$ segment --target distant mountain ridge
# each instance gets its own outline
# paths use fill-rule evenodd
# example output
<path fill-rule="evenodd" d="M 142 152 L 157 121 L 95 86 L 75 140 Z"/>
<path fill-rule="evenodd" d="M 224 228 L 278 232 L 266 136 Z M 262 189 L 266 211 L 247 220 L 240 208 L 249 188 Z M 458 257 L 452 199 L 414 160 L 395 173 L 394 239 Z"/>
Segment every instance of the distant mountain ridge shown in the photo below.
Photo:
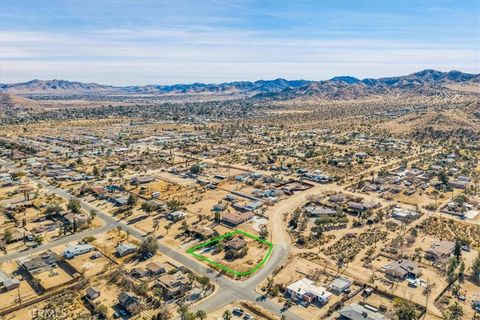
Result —
<path fill-rule="evenodd" d="M 453 84 L 466 85 L 473 85 L 479 88 L 476 92 L 480 94 L 480 74 L 470 74 L 457 71 L 444 72 L 428 69 L 404 76 L 379 78 L 377 79 L 369 78 L 361 80 L 350 76 L 340 76 L 324 81 L 311 81 L 306 85 L 299 88 L 287 88 L 280 92 L 276 93 L 265 93 L 256 95 L 254 98 L 260 99 L 277 100 L 287 100 L 299 98 L 309 98 L 313 97 L 317 98 L 336 99 L 355 99 L 369 96 L 380 95 L 397 95 L 401 94 L 430 95 L 449 94 L 455 91 L 448 87 Z"/>
<path fill-rule="evenodd" d="M 338 76 L 328 80 L 321 81 L 274 79 L 275 80 L 240 81 L 215 84 L 196 83 L 190 84 L 127 86 L 114 86 L 63 80 L 32 80 L 27 82 L 10 84 L 0 84 L 0 92 L 21 95 L 139 95 L 145 94 L 164 95 L 195 95 L 199 94 L 218 95 L 235 95 L 257 99 L 277 100 L 292 99 L 303 97 L 315 97 L 333 99 L 353 99 L 371 95 L 377 95 L 407 93 L 428 95 L 442 91 L 450 91 L 448 84 L 457 84 L 480 85 L 480 74 L 470 74 L 457 71 L 444 72 L 427 69 L 405 76 L 387 77 L 375 79 L 369 78 L 361 80 L 350 76 Z"/>

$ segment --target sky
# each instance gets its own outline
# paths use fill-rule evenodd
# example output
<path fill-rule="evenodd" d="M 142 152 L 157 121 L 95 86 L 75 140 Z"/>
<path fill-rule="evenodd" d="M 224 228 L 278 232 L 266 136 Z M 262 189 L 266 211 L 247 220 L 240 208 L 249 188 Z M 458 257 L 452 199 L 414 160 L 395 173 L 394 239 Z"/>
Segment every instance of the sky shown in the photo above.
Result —
<path fill-rule="evenodd" d="M 135 85 L 203 82 L 214 83 L 232 81 L 284 78 L 293 79 L 323 80 L 340 75 L 350 75 L 360 78 L 405 75 L 424 69 L 455 70 L 472 73 L 480 73 L 480 0 L 470 0 L 282 0 L 67 0 L 2 0 L 0 7 L 0 83 L 24 82 L 34 79 L 60 79 L 116 85 Z"/>

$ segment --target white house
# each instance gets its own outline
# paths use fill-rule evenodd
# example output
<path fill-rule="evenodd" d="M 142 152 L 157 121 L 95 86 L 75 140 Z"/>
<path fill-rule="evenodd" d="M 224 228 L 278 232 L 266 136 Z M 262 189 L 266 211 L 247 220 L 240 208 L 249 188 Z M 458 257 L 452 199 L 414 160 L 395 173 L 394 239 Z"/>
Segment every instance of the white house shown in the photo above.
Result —
<path fill-rule="evenodd" d="M 335 293 L 340 294 L 344 292 L 349 289 L 352 284 L 352 282 L 351 280 L 338 276 L 340 277 L 336 277 L 332 282 L 329 287 L 330 290 Z"/>
<path fill-rule="evenodd" d="M 322 304 L 328 303 L 331 293 L 326 290 L 326 288 L 316 286 L 313 281 L 305 278 L 297 281 L 291 284 L 287 287 L 287 291 L 290 295 L 292 299 L 300 300 L 304 300 L 309 302 L 313 302 L 317 301 Z"/>
<path fill-rule="evenodd" d="M 404 221 L 409 220 L 413 220 L 418 218 L 419 217 L 419 213 L 418 212 L 405 209 L 397 207 L 394 207 L 392 213 L 392 217 L 398 220 Z"/>
<path fill-rule="evenodd" d="M 129 243 L 122 243 L 117 247 L 116 252 L 117 256 L 122 257 L 129 254 L 136 252 L 137 248 L 138 247 L 134 245 Z"/>
<path fill-rule="evenodd" d="M 356 303 L 352 303 L 354 304 L 347 305 L 338 311 L 340 315 L 340 319 L 359 320 L 384 320 L 387 318 L 382 314 L 377 311 L 379 310 L 375 310 L 370 307 L 366 307 Z"/>
<path fill-rule="evenodd" d="M 79 244 L 68 248 L 63 252 L 63 256 L 68 259 L 70 259 L 76 256 L 84 254 L 92 251 L 96 248 L 90 244 Z"/>
<path fill-rule="evenodd" d="M 185 219 L 187 215 L 185 212 L 181 211 L 175 211 L 167 214 L 167 219 L 173 221 L 177 221 Z"/>

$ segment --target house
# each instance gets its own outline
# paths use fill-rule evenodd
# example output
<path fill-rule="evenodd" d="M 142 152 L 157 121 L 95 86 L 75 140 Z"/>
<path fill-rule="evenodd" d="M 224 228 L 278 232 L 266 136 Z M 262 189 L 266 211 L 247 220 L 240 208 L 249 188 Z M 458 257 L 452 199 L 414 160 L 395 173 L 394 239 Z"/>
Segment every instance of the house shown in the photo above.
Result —
<path fill-rule="evenodd" d="M 363 306 L 356 303 L 354 303 L 345 306 L 338 311 L 341 320 L 383 320 L 387 318 L 384 315 L 376 311 L 372 308 L 367 308 Z"/>
<path fill-rule="evenodd" d="M 172 297 L 179 297 L 189 289 L 189 281 L 185 274 L 181 272 L 178 272 L 174 274 L 165 274 L 157 278 L 157 283 L 164 291 L 167 296 Z"/>
<path fill-rule="evenodd" d="M 89 221 L 89 216 L 85 214 L 76 214 L 72 212 L 69 212 L 63 215 L 63 219 L 66 224 L 71 225 L 76 224 L 77 226 L 81 226 L 85 224 Z"/>
<path fill-rule="evenodd" d="M 227 205 L 223 203 L 218 203 L 213 206 L 212 211 L 216 212 L 220 212 L 223 211 L 227 209 Z"/>
<path fill-rule="evenodd" d="M 149 275 L 152 276 L 156 276 L 166 272 L 166 268 L 165 267 L 162 263 L 156 262 L 150 262 L 146 265 L 146 269 Z"/>
<path fill-rule="evenodd" d="M 11 278 L 1 271 L 0 272 L 0 291 L 4 290 L 9 291 L 14 289 L 18 287 L 20 284 L 19 280 Z"/>
<path fill-rule="evenodd" d="M 4 281 L 3 282 L 3 286 L 5 289 L 5 290 L 9 291 L 19 287 L 20 285 L 20 281 L 16 279 L 9 278 Z"/>
<path fill-rule="evenodd" d="M 313 173 L 315 174 L 313 174 L 308 173 L 304 175 L 306 179 L 312 180 L 312 181 L 316 182 L 325 183 L 329 182 L 330 178 L 331 177 L 321 174 Z"/>
<path fill-rule="evenodd" d="M 362 159 L 364 159 L 368 157 L 368 153 L 364 152 L 357 152 L 355 155 L 355 157 Z"/>
<path fill-rule="evenodd" d="M 313 302 L 317 302 L 321 304 L 324 304 L 328 302 L 331 295 L 331 293 L 327 291 L 324 287 L 319 287 L 315 286 L 314 282 L 306 278 L 303 278 L 291 284 L 287 287 L 287 291 L 292 299 L 306 301 L 311 303 Z"/>
<path fill-rule="evenodd" d="M 31 274 L 39 273 L 48 268 L 55 267 L 60 259 L 58 255 L 50 251 L 48 251 L 39 256 L 33 258 L 29 260 L 22 262 L 21 266 L 23 269 Z"/>
<path fill-rule="evenodd" d="M 329 290 L 336 294 L 340 294 L 348 290 L 352 284 L 353 282 L 350 280 L 340 276 L 337 276 L 332 282 L 329 287 Z"/>
<path fill-rule="evenodd" d="M 138 314 L 141 310 L 142 309 L 142 305 L 138 297 L 136 297 L 133 293 L 127 292 L 121 292 L 119 296 L 118 297 L 118 301 L 121 306 L 132 315 Z"/>
<path fill-rule="evenodd" d="M 247 246 L 247 242 L 245 240 L 238 237 L 237 237 L 225 243 L 225 249 L 227 250 L 231 250 L 238 251 L 246 247 Z"/>
<path fill-rule="evenodd" d="M 116 206 L 124 206 L 128 204 L 128 198 L 126 197 L 122 196 L 120 197 L 109 197 L 110 202 L 111 202 Z"/>
<path fill-rule="evenodd" d="M 434 261 L 444 261 L 448 259 L 451 255 L 453 252 L 455 246 L 454 242 L 448 241 L 440 241 L 442 242 L 433 243 L 431 247 L 425 251 L 425 258 Z"/>
<path fill-rule="evenodd" d="M 349 202 L 348 205 L 348 210 L 355 212 L 362 212 L 367 210 L 367 209 L 362 203 L 354 202 Z"/>
<path fill-rule="evenodd" d="M 419 213 L 415 211 L 412 211 L 404 209 L 398 207 L 394 207 L 392 213 L 392 217 L 398 220 L 403 221 L 411 221 L 418 218 L 419 217 Z"/>
<path fill-rule="evenodd" d="M 130 271 L 130 275 L 136 278 L 142 278 L 147 276 L 148 275 L 148 271 L 142 268 L 136 267 Z"/>
<path fill-rule="evenodd" d="M 107 192 L 107 190 L 102 186 L 96 186 L 91 188 L 91 193 L 98 199 L 105 199 Z"/>
<path fill-rule="evenodd" d="M 132 244 L 128 243 L 121 243 L 116 249 L 116 254 L 118 257 L 122 257 L 133 253 L 137 251 L 138 247 Z"/>
<path fill-rule="evenodd" d="M 224 198 L 225 200 L 230 201 L 231 201 L 231 202 L 236 200 L 236 197 L 235 196 L 231 194 L 227 194 Z"/>
<path fill-rule="evenodd" d="M 155 179 L 153 176 L 145 175 L 146 176 L 141 176 L 132 178 L 131 180 L 131 184 L 137 185 L 140 184 L 144 184 L 149 183 L 155 181 Z"/>
<path fill-rule="evenodd" d="M 63 256 L 67 259 L 71 259 L 76 256 L 84 254 L 92 251 L 96 248 L 90 244 L 79 244 L 68 248 L 63 252 Z"/>
<path fill-rule="evenodd" d="M 99 297 L 101 292 L 96 288 L 92 287 L 89 287 L 86 291 L 86 297 L 91 300 L 94 300 Z"/>
<path fill-rule="evenodd" d="M 338 194 L 331 195 L 329 198 L 329 201 L 335 203 L 342 203 L 346 201 L 347 200 L 346 196 L 340 193 L 336 193 Z"/>
<path fill-rule="evenodd" d="M 259 209 L 263 206 L 263 202 L 261 201 L 254 201 L 256 202 L 252 202 L 244 206 L 244 210 L 249 211 L 253 211 Z"/>
<path fill-rule="evenodd" d="M 466 189 L 467 185 L 468 185 L 468 181 L 460 180 L 456 180 L 458 181 L 452 181 L 448 182 L 448 185 L 453 188 L 460 189 Z"/>
<path fill-rule="evenodd" d="M 409 260 L 404 260 L 402 259 L 391 263 L 387 265 L 385 273 L 389 278 L 402 280 L 408 277 L 411 278 L 416 278 L 421 276 L 422 272 L 420 268 L 416 262 Z"/>
<path fill-rule="evenodd" d="M 308 206 L 303 209 L 307 215 L 307 216 L 311 217 L 315 217 L 332 215 L 336 215 L 337 212 L 334 209 L 326 207 L 318 207 Z"/>
<path fill-rule="evenodd" d="M 146 202 L 149 204 L 158 211 L 166 209 L 167 207 L 165 203 L 155 200 L 151 200 Z M 152 192 L 152 196 L 153 198 L 153 194 Z"/>
<path fill-rule="evenodd" d="M 189 234 L 195 236 L 196 238 L 203 239 L 207 239 L 211 237 L 215 234 L 215 231 L 209 228 L 203 226 L 197 225 L 196 226 L 187 228 L 187 231 Z"/>
<path fill-rule="evenodd" d="M 236 226 L 249 220 L 253 218 L 254 214 L 252 212 L 248 212 L 240 213 L 234 212 L 232 213 L 223 213 L 221 217 L 221 219 L 222 223 L 233 226 Z"/>
<path fill-rule="evenodd" d="M 181 211 L 175 211 L 167 214 L 167 219 L 173 221 L 177 221 L 185 219 L 187 215 L 186 214 L 185 212 Z"/>

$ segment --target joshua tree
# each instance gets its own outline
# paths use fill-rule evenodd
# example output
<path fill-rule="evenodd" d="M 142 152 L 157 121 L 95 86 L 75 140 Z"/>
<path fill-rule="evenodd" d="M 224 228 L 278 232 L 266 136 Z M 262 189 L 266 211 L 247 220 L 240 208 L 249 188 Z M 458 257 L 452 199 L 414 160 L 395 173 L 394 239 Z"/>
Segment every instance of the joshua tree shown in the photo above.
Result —
<path fill-rule="evenodd" d="M 202 310 L 198 310 L 195 314 L 195 317 L 198 319 L 203 320 L 207 318 L 207 316 L 206 312 Z"/>
<path fill-rule="evenodd" d="M 223 319 L 226 320 L 230 320 L 232 319 L 232 315 L 230 311 L 231 310 L 225 310 L 223 314 Z"/>

